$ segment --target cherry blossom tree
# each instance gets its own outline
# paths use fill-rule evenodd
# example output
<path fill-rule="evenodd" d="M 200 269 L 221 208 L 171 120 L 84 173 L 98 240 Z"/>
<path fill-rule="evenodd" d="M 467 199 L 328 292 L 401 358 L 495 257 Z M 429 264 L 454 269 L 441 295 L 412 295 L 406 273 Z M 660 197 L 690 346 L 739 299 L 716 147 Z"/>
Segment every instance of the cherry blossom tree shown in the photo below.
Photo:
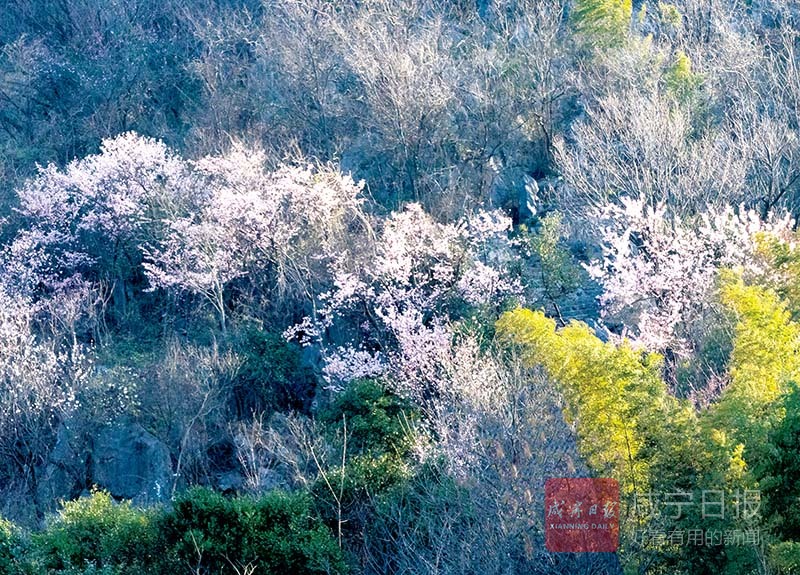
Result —
<path fill-rule="evenodd" d="M 363 182 L 358 183 L 332 165 L 315 165 L 299 160 L 290 165 L 281 165 L 273 171 L 267 171 L 265 152 L 236 145 L 224 156 L 205 158 L 196 163 L 196 169 L 211 190 L 211 197 L 206 207 L 206 219 L 222 227 L 238 251 L 238 256 L 252 272 L 263 271 L 270 273 L 279 296 L 305 294 L 313 285 L 317 272 L 324 271 L 324 265 L 333 255 L 347 252 L 351 231 L 363 231 L 370 226 L 364 213 Z"/>
<path fill-rule="evenodd" d="M 145 247 L 146 258 L 144 268 L 152 287 L 183 290 L 201 295 L 214 307 L 224 332 L 226 324 L 226 308 L 225 293 L 234 279 L 244 278 L 239 288 L 258 307 L 301 301 L 324 285 L 326 264 L 336 255 L 349 252 L 353 233 L 368 232 L 369 223 L 363 211 L 362 184 L 358 184 L 332 166 L 282 165 L 268 172 L 265 152 L 234 145 L 228 153 L 220 156 L 208 156 L 194 163 L 193 170 L 199 181 L 199 186 L 209 194 L 197 212 L 165 222 L 166 232 L 161 240 Z"/>
<path fill-rule="evenodd" d="M 511 298 L 522 299 L 522 284 L 514 269 L 515 246 L 509 236 L 511 221 L 499 211 L 480 211 L 456 224 L 438 223 L 415 202 L 387 217 L 371 249 L 365 250 L 354 260 L 337 259 L 332 262 L 333 289 L 322 293 L 316 315 L 286 331 L 287 337 L 305 336 L 306 343 L 317 342 L 323 347 L 326 363 L 323 373 L 334 388 L 360 376 L 389 374 L 404 387 L 405 395 L 420 399 L 436 378 L 435 357 L 449 349 L 453 334 L 448 324 L 471 309 L 496 309 Z M 348 333 L 349 342 L 343 346 L 325 334 Z"/>
<path fill-rule="evenodd" d="M 621 321 L 631 329 L 626 334 L 648 348 L 688 356 L 693 352 L 709 322 L 719 319 L 714 294 L 718 269 L 725 267 L 744 267 L 758 274 L 757 238 L 760 233 L 783 237 L 791 231 L 793 223 L 789 215 L 773 215 L 764 222 L 756 212 L 741 207 L 736 210 L 730 207 L 705 212 L 692 219 L 670 215 L 664 202 L 652 207 L 642 199 L 623 198 L 619 203 L 609 204 L 599 211 L 603 258 L 586 267 L 604 288 L 601 303 L 606 321 Z"/>
<path fill-rule="evenodd" d="M 43 463 L 53 443 L 57 426 L 77 407 L 76 392 L 86 377 L 90 366 L 79 347 L 61 345 L 54 339 L 46 339 L 36 333 L 35 308 L 27 298 L 11 294 L 0 286 L 0 476 L 7 480 L 21 478 L 28 487 L 35 489 L 37 481 L 37 471 Z"/>
<path fill-rule="evenodd" d="M 227 323 L 226 318 L 225 287 L 231 280 L 244 274 L 242 263 L 236 259 L 235 254 L 228 244 L 229 239 L 222 228 L 205 221 L 195 223 L 190 219 L 182 219 L 168 222 L 168 236 L 157 248 L 145 248 L 146 261 L 142 264 L 151 285 L 151 289 L 159 288 L 184 290 L 201 295 L 211 304 L 218 315 L 221 329 L 225 334 Z"/>
<path fill-rule="evenodd" d="M 130 132 L 102 142 L 100 153 L 70 163 L 62 170 L 53 165 L 41 168 L 38 175 L 25 183 L 18 192 L 22 226 L 3 253 L 2 266 L 12 292 L 28 296 L 43 296 L 75 293 L 107 286 L 124 314 L 130 286 L 134 281 L 141 258 L 140 246 L 151 238 L 157 236 L 164 220 L 183 210 L 196 199 L 187 164 L 160 142 Z"/>

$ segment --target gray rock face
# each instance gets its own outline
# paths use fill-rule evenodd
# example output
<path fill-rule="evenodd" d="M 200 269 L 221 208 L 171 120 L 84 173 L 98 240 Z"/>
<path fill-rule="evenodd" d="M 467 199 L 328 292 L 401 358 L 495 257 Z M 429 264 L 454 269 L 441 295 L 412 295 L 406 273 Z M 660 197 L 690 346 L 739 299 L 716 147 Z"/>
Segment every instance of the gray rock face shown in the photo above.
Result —
<path fill-rule="evenodd" d="M 224 493 L 238 492 L 243 489 L 246 482 L 244 476 L 236 471 L 228 471 L 218 475 L 216 483 L 216 488 Z"/>
<path fill-rule="evenodd" d="M 531 218 L 537 214 L 539 199 L 539 186 L 537 180 L 525 174 L 524 179 L 524 186 L 520 187 L 518 191 L 518 208 L 520 221 L 523 222 Z"/>
<path fill-rule="evenodd" d="M 86 481 L 87 469 L 86 471 L 87 459 L 85 442 L 81 436 L 65 424 L 61 424 L 58 428 L 56 442 L 53 450 L 50 454 L 47 463 L 41 471 L 37 488 L 37 499 L 47 510 L 52 509 L 57 501 L 72 499 L 79 493 Z"/>
<path fill-rule="evenodd" d="M 123 423 L 105 426 L 98 430 L 81 432 L 80 422 L 68 422 L 59 426 L 55 445 L 46 462 L 38 471 L 38 481 L 36 493 L 36 504 L 42 511 L 52 511 L 57 507 L 58 501 L 74 499 L 93 485 L 106 490 L 116 498 L 132 499 L 135 503 L 146 504 L 169 500 L 174 478 L 169 448 L 140 425 L 133 423 Z"/>
<path fill-rule="evenodd" d="M 489 196 L 490 204 L 495 207 L 499 207 L 507 210 L 518 209 L 520 201 L 520 195 L 524 193 L 527 176 L 523 170 L 516 168 L 500 168 L 492 184 Z"/>
<path fill-rule="evenodd" d="M 163 501 L 170 498 L 173 476 L 172 464 L 169 451 L 166 445 L 136 423 L 104 427 L 95 438 L 92 460 L 91 478 L 93 483 L 107 490 L 115 497 L 130 499 L 137 503 L 149 503 Z"/>

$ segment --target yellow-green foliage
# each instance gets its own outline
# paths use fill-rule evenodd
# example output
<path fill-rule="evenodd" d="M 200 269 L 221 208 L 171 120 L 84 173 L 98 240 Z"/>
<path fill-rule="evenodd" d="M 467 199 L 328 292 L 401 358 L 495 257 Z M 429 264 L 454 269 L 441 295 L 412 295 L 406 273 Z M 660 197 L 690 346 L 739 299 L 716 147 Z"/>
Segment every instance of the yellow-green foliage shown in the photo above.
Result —
<path fill-rule="evenodd" d="M 789 238 L 782 238 L 772 234 L 762 232 L 756 235 L 757 252 L 768 272 L 765 277 L 759 278 L 759 282 L 774 289 L 786 302 L 788 307 L 796 318 L 800 310 L 800 252 L 797 242 L 799 233 L 792 233 Z"/>
<path fill-rule="evenodd" d="M 127 575 L 142 572 L 142 565 L 154 563 L 159 552 L 153 525 L 154 512 L 142 510 L 132 506 L 129 501 L 116 503 L 107 492 L 96 491 L 89 497 L 65 503 L 59 514 L 45 530 L 33 536 L 37 552 L 37 561 L 48 573 L 93 565 L 98 568 L 111 569 L 116 573 Z"/>
<path fill-rule="evenodd" d="M 800 324 L 793 321 L 784 301 L 773 289 L 747 284 L 738 273 L 727 271 L 720 276 L 720 300 L 732 316 L 734 324 L 729 371 L 730 383 L 709 410 L 699 413 L 670 394 L 662 378 L 662 359 L 656 355 L 639 352 L 626 343 L 602 343 L 586 325 L 577 322 L 560 329 L 542 313 L 521 309 L 504 314 L 497 323 L 497 335 L 520 347 L 527 364 L 543 367 L 562 392 L 565 402 L 564 417 L 576 426 L 580 451 L 594 473 L 619 479 L 624 500 L 630 493 L 723 490 L 729 502 L 744 490 L 767 488 L 770 462 L 781 447 L 770 441 L 784 419 L 784 401 L 793 381 L 800 381 Z M 750 548 L 729 549 L 724 556 L 689 548 L 669 551 L 692 573 L 708 568 L 723 573 L 742 573 L 754 567 L 757 559 Z M 741 529 L 737 518 L 705 519 L 691 509 L 688 517 L 672 526 L 683 528 Z M 624 560 L 637 562 L 644 552 L 630 538 L 630 534 L 647 523 L 643 516 L 627 520 L 622 526 Z M 794 545 L 774 546 L 771 558 L 774 565 L 790 574 L 798 556 Z M 748 525 L 757 525 L 758 519 L 748 519 Z"/>
<path fill-rule="evenodd" d="M 646 4 L 642 4 L 642 5 L 637 15 L 637 23 L 641 25 L 646 19 L 647 15 L 647 11 Z"/>
<path fill-rule="evenodd" d="M 770 429 L 782 419 L 782 411 L 778 406 L 780 398 L 787 392 L 789 381 L 800 381 L 800 326 L 793 321 L 784 303 L 773 290 L 745 284 L 741 277 L 730 271 L 722 276 L 721 300 L 736 316 L 733 351 L 730 362 L 730 383 L 709 413 L 706 421 L 712 442 L 732 453 L 739 452 L 749 466 L 762 464 L 760 449 L 766 443 Z"/>
<path fill-rule="evenodd" d="M 576 0 L 572 14 L 572 20 L 576 30 L 585 36 L 590 42 L 601 47 L 611 47 L 623 44 L 628 34 L 632 13 L 632 0 Z"/>
<path fill-rule="evenodd" d="M 783 542 L 771 547 L 769 551 L 768 557 L 770 565 L 777 573 L 791 575 L 800 573 L 800 543 L 794 542 Z"/>
<path fill-rule="evenodd" d="M 670 25 L 677 28 L 682 24 L 682 15 L 675 5 L 667 3 L 659 3 L 659 16 L 662 23 Z"/>
<path fill-rule="evenodd" d="M 722 279 L 721 299 L 736 315 L 735 342 L 731 364 L 731 374 L 733 381 L 722 400 L 743 393 L 771 402 L 786 390 L 785 383 L 796 378 L 800 372 L 800 359 L 797 355 L 800 332 L 798 325 L 792 321 L 785 304 L 772 289 L 746 285 L 738 275 L 726 272 Z"/>
<path fill-rule="evenodd" d="M 527 243 L 530 253 L 539 260 L 542 283 L 546 296 L 551 299 L 556 299 L 575 290 L 579 285 L 581 279 L 578 266 L 573 260 L 568 250 L 561 244 L 565 233 L 562 215 L 558 212 L 553 212 L 542 218 L 540 228 L 536 234 L 531 234 L 525 227 L 521 225 L 520 235 L 522 240 Z"/>
<path fill-rule="evenodd" d="M 12 523 L 0 517 L 0 572 L 4 575 L 21 575 L 26 572 L 26 567 L 23 555 L 25 551 L 21 534 L 19 529 Z"/>
<path fill-rule="evenodd" d="M 680 101 L 685 101 L 691 98 L 702 81 L 701 75 L 692 71 L 692 64 L 691 60 L 684 52 L 679 50 L 676 54 L 674 61 L 667 69 L 665 73 L 665 81 L 668 92 Z"/>
<path fill-rule="evenodd" d="M 650 488 L 653 469 L 661 469 L 663 453 L 675 456 L 680 449 L 676 442 L 684 433 L 673 434 L 673 430 L 684 430 L 692 424 L 693 414 L 668 394 L 660 375 L 662 363 L 660 355 L 639 353 L 627 344 L 617 345 L 602 342 L 587 325 L 576 322 L 556 331 L 555 322 L 537 311 L 519 309 L 503 315 L 497 323 L 498 334 L 506 340 L 520 346 L 526 362 L 532 365 L 541 365 L 561 387 L 566 401 L 565 417 L 576 425 L 582 453 L 596 473 L 618 478 L 623 493 L 643 492 Z"/>

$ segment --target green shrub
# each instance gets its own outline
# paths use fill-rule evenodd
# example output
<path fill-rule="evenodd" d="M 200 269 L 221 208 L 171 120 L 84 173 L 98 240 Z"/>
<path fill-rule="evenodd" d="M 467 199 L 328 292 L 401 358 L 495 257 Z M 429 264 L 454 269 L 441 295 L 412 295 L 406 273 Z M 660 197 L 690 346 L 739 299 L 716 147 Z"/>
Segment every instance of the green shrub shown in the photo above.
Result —
<path fill-rule="evenodd" d="M 738 274 L 725 272 L 722 276 L 720 293 L 722 302 L 735 316 L 734 341 L 729 368 L 732 379 L 716 403 L 706 415 L 704 423 L 713 442 L 729 454 L 740 449 L 746 458 L 738 467 L 746 467 L 757 474 L 772 457 L 767 448 L 770 434 L 780 424 L 784 413 L 781 407 L 782 398 L 790 390 L 789 383 L 800 379 L 800 324 L 792 320 L 785 303 L 774 291 L 746 284 Z M 730 477 L 743 475 L 744 471 L 731 470 Z"/>
<path fill-rule="evenodd" d="M 373 498 L 399 486 L 404 484 L 411 476 L 410 468 L 398 455 L 385 453 L 378 455 L 358 455 L 348 458 L 345 467 L 340 466 L 327 470 L 324 477 L 320 476 L 311 488 L 325 520 L 332 525 L 338 524 L 339 510 L 344 521 L 343 532 L 346 536 L 355 535 L 364 527 L 363 519 L 371 507 Z"/>
<path fill-rule="evenodd" d="M 599 47 L 614 47 L 622 45 L 627 37 L 631 20 L 632 10 L 631 0 L 576 0 L 571 17 L 577 31 L 582 34 L 593 44 Z"/>
<path fill-rule="evenodd" d="M 795 575 L 800 573 L 800 543 L 796 542 L 782 542 L 771 547 L 768 556 L 769 562 L 772 568 L 778 573 L 788 575 Z"/>
<path fill-rule="evenodd" d="M 22 575 L 28 572 L 26 561 L 26 555 L 27 549 L 26 542 L 21 531 L 11 522 L 0 518 L 0 573 L 7 575 Z"/>
<path fill-rule="evenodd" d="M 35 562 L 48 572 L 89 572 L 84 569 L 95 568 L 93 572 L 137 575 L 155 572 L 160 550 L 154 519 L 157 512 L 141 510 L 127 502 L 117 503 L 106 492 L 95 492 L 89 497 L 65 503 L 63 509 L 43 531 L 33 536 Z"/>
<path fill-rule="evenodd" d="M 581 278 L 580 269 L 567 248 L 563 244 L 565 233 L 562 214 L 555 212 L 542 217 L 540 228 L 533 234 L 524 226 L 520 227 L 520 240 L 525 244 L 527 255 L 533 257 L 538 265 L 544 295 L 549 301 L 554 301 L 573 292 L 580 286 Z"/>
<path fill-rule="evenodd" d="M 674 62 L 666 69 L 664 77 L 666 86 L 668 93 L 680 102 L 685 103 L 689 102 L 694 96 L 702 81 L 702 76 L 692 70 L 692 64 L 691 59 L 682 51 L 680 50 L 676 53 Z"/>
<path fill-rule="evenodd" d="M 417 419 L 417 413 L 408 402 L 384 389 L 379 382 L 372 380 L 357 380 L 341 393 L 327 406 L 320 410 L 319 419 L 329 431 L 341 437 L 346 424 L 348 439 L 347 451 L 353 454 L 382 453 L 395 453 L 401 456 L 407 454 L 410 445 L 406 423 Z"/>
<path fill-rule="evenodd" d="M 678 8 L 672 4 L 659 2 L 658 6 L 659 10 L 659 18 L 662 23 L 676 28 L 681 27 L 683 18 Z"/>
<path fill-rule="evenodd" d="M 304 494 L 287 494 L 279 491 L 275 491 L 255 500 L 243 499 L 238 502 L 242 506 L 241 519 L 245 527 L 245 554 L 257 557 L 264 573 L 324 573 L 345 571 L 340 551 L 328 529 L 319 521 L 311 518 L 310 499 Z"/>
<path fill-rule="evenodd" d="M 800 540 L 800 487 L 797 482 L 797 478 L 800 474 L 800 386 L 792 382 L 777 411 L 785 413 L 785 416 L 778 426 L 771 432 L 768 451 L 769 455 L 765 468 L 765 477 L 761 478 L 761 486 L 765 496 L 765 516 L 769 517 L 777 534 L 783 539 Z"/>
<path fill-rule="evenodd" d="M 574 321 L 562 328 L 556 330 L 556 323 L 539 311 L 520 309 L 502 315 L 496 324 L 500 340 L 520 347 L 525 363 L 532 367 L 542 366 L 564 394 L 565 402 L 564 415 L 568 422 L 576 426 L 580 449 L 586 461 L 596 473 L 618 479 L 623 497 L 670 477 L 678 469 L 691 468 L 695 454 L 691 441 L 697 418 L 688 405 L 671 396 L 661 377 L 663 362 L 659 355 L 639 352 L 626 341 L 618 345 L 600 340 L 586 324 Z"/>
<path fill-rule="evenodd" d="M 296 345 L 288 342 L 278 334 L 252 327 L 244 330 L 240 337 L 242 341 L 238 346 L 245 359 L 234 385 L 235 410 L 241 416 L 248 416 L 255 412 L 291 409 L 305 412 L 310 405 L 315 385 L 315 380 L 311 369 L 301 365 L 300 352 Z"/>
<path fill-rule="evenodd" d="M 171 561 L 178 565 L 193 565 L 199 573 L 222 574 L 241 572 L 246 568 L 255 568 L 257 573 L 293 574 L 342 573 L 345 569 L 341 552 L 327 527 L 311 513 L 310 499 L 304 494 L 289 494 L 275 490 L 259 498 L 246 497 L 231 499 L 204 488 L 193 488 L 175 501 L 173 509 L 165 518 L 163 526 Z"/>
<path fill-rule="evenodd" d="M 236 559 L 242 555 L 243 527 L 240 522 L 237 511 L 232 501 L 217 493 L 203 488 L 196 488 L 188 491 L 179 497 L 174 503 L 172 511 L 166 515 L 162 526 L 171 554 L 170 558 L 181 563 L 200 564 L 209 572 L 220 573 L 230 568 L 227 558 Z"/>

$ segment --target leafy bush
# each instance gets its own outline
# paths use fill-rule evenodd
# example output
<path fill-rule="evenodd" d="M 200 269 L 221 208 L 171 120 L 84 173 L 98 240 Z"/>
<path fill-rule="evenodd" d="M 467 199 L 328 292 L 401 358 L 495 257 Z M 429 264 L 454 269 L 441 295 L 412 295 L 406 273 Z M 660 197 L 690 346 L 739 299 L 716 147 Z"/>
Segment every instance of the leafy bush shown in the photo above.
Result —
<path fill-rule="evenodd" d="M 329 522 L 336 525 L 338 536 L 360 540 L 369 526 L 375 497 L 404 483 L 410 476 L 409 467 L 404 459 L 410 453 L 411 441 L 408 426 L 418 419 L 418 413 L 409 402 L 389 392 L 376 380 L 363 379 L 354 381 L 329 404 L 319 411 L 319 420 L 324 426 L 335 463 L 327 469 L 320 468 L 320 475 L 310 488 L 320 503 L 320 510 Z"/>
<path fill-rule="evenodd" d="M 670 467 L 660 459 L 669 452 L 673 462 L 683 451 L 677 450 L 683 430 L 689 438 L 688 430 L 694 418 L 688 407 L 669 395 L 660 375 L 662 360 L 657 354 L 641 354 L 626 342 L 619 345 L 602 342 L 587 325 L 575 322 L 559 330 L 555 329 L 555 322 L 540 312 L 520 309 L 503 315 L 498 322 L 498 333 L 508 341 L 521 346 L 526 362 L 532 365 L 542 365 L 551 377 L 562 386 L 566 402 L 565 417 L 576 424 L 581 443 L 581 450 L 587 461 L 598 473 L 618 478 L 624 495 L 651 484 L 652 477 L 661 475 Z M 664 465 L 657 474 L 652 474 L 660 464 Z"/>
<path fill-rule="evenodd" d="M 248 568 L 260 573 L 291 573 L 302 574 L 343 573 L 346 569 L 341 552 L 327 527 L 312 515 L 310 498 L 303 494 L 289 494 L 275 490 L 259 498 L 241 498 L 229 499 L 205 488 L 193 488 L 174 501 L 174 509 L 165 516 L 163 526 L 171 560 L 177 565 L 192 565 L 197 573 L 210 574 L 232 573 Z"/>
<path fill-rule="evenodd" d="M 658 6 L 659 10 L 659 18 L 662 23 L 667 24 L 676 28 L 681 26 L 682 20 L 683 19 L 682 15 L 676 6 L 672 4 L 659 2 Z"/>
<path fill-rule="evenodd" d="M 800 491 L 796 480 L 800 473 L 800 386 L 792 382 L 790 391 L 785 394 L 777 411 L 785 412 L 785 417 L 770 435 L 769 450 L 770 457 L 766 466 L 766 475 L 761 484 L 766 495 L 765 508 L 765 515 L 771 519 L 777 533 L 784 539 L 800 540 L 800 497 Z"/>
<path fill-rule="evenodd" d="M 387 452 L 405 456 L 409 448 L 408 434 L 404 422 L 416 420 L 417 415 L 411 404 L 403 399 L 385 390 L 381 384 L 374 380 L 356 380 L 344 391 L 335 397 L 331 404 L 322 409 L 319 414 L 319 420 L 331 431 L 341 434 L 346 424 L 348 439 L 348 451 L 355 454 L 376 453 Z"/>
<path fill-rule="evenodd" d="M 601 341 L 587 325 L 575 321 L 557 331 L 554 321 L 537 311 L 519 309 L 503 315 L 497 322 L 497 330 L 502 339 L 519 347 L 527 365 L 543 367 L 550 378 L 560 386 L 565 401 L 564 417 L 577 431 L 579 449 L 589 467 L 599 476 L 613 477 L 619 481 L 623 507 L 635 504 L 634 494 L 659 491 L 661 486 L 670 489 L 685 483 L 703 454 L 696 451 L 696 415 L 687 404 L 670 395 L 661 376 L 662 358 L 656 354 L 643 353 L 624 341 L 618 344 Z M 636 547 L 635 534 L 640 518 L 633 513 L 620 520 L 620 529 L 624 557 L 631 562 L 646 561 Z"/>
<path fill-rule="evenodd" d="M 309 407 L 315 384 L 314 376 L 310 368 L 301 365 L 300 353 L 296 345 L 289 343 L 278 334 L 268 332 L 255 328 L 249 328 L 244 330 L 240 347 L 244 361 L 234 385 L 235 410 L 241 416 L 250 415 L 254 412 L 269 411 L 276 409 L 288 409 L 304 411 Z"/>
<path fill-rule="evenodd" d="M 782 396 L 789 391 L 789 381 L 800 381 L 799 345 L 800 325 L 793 321 L 784 303 L 774 291 L 747 285 L 741 278 L 732 273 L 723 275 L 721 294 L 723 303 L 733 311 L 736 317 L 734 345 L 730 362 L 731 382 L 706 418 L 710 428 L 726 436 L 729 449 L 745 449 L 747 464 L 752 470 L 759 470 L 773 456 L 764 449 L 770 434 L 783 418 L 783 411 L 779 409 Z"/>
<path fill-rule="evenodd" d="M 800 543 L 794 542 L 783 542 L 776 545 L 771 548 L 768 556 L 771 566 L 780 574 L 792 575 L 800 573 Z"/>
<path fill-rule="evenodd" d="M 19 529 L 12 523 L 4 519 L 0 518 L 0 573 L 7 575 L 21 575 L 26 573 L 26 568 L 25 554 L 27 550 L 23 536 Z"/>
<path fill-rule="evenodd" d="M 525 244 L 527 254 L 534 257 L 539 266 L 542 288 L 544 297 L 550 301 L 556 301 L 560 298 L 574 291 L 579 287 L 581 280 L 580 269 L 563 243 L 565 233 L 563 217 L 560 213 L 556 212 L 547 215 L 542 219 L 540 227 L 535 234 L 530 233 L 525 226 L 521 226 L 521 239 Z"/>
<path fill-rule="evenodd" d="M 66 503 L 61 511 L 43 531 L 33 536 L 35 562 L 49 573 L 58 572 L 68 573 L 91 568 L 100 573 L 112 572 L 118 575 L 128 574 L 135 575 L 154 572 L 161 550 L 156 529 L 155 511 L 146 511 L 133 507 L 129 502 L 115 503 L 108 493 L 97 491 L 89 497 Z"/>
<path fill-rule="evenodd" d="M 668 68 L 665 73 L 665 80 L 667 91 L 672 95 L 680 102 L 689 102 L 702 81 L 702 76 L 692 70 L 692 63 L 689 57 L 682 51 L 678 51 L 673 62 Z"/>
<path fill-rule="evenodd" d="M 577 30 L 582 33 L 593 43 L 599 46 L 618 46 L 623 43 L 627 35 L 632 13 L 632 5 L 631 0 L 577 0 L 572 15 L 573 22 Z"/>

